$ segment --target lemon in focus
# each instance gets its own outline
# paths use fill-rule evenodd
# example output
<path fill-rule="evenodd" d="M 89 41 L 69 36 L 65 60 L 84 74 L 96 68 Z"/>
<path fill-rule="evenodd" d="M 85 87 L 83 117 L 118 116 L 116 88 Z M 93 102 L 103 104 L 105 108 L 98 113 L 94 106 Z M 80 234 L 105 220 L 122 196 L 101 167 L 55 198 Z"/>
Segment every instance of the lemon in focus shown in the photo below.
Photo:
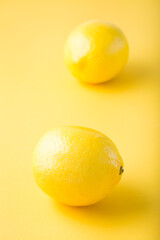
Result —
<path fill-rule="evenodd" d="M 78 26 L 69 36 L 66 42 L 64 52 L 65 62 L 72 75 L 81 81 L 93 84 L 98 84 L 109 80 L 113 78 L 121 72 L 127 62 L 129 53 L 129 49 L 127 40 L 125 36 L 120 29 L 113 25 L 106 22 L 100 21 L 89 21 Z"/>
<path fill-rule="evenodd" d="M 97 131 L 88 128 L 71 126 L 73 127 L 61 127 L 49 132 L 41 139 L 37 145 L 33 155 L 33 171 L 35 179 L 39 187 L 47 194 L 62 203 L 73 206 L 84 206 L 96 203 L 105 197 L 118 182 L 120 181 L 123 170 L 123 161 L 116 147 L 110 139 L 101 133 Z"/>

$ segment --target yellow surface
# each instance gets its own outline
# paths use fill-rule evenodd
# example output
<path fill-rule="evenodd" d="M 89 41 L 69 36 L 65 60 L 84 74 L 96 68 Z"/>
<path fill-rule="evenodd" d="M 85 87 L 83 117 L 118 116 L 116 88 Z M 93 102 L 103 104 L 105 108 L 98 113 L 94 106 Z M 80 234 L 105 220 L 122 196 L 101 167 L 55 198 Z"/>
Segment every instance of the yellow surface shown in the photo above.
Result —
<path fill-rule="evenodd" d="M 83 23 L 77 26 L 69 35 L 65 44 L 64 53 L 65 61 L 68 68 L 73 75 L 79 80 L 87 83 L 96 84 L 111 80 L 120 73 L 126 64 L 128 59 L 129 51 L 128 43 L 126 38 L 122 31 L 116 26 L 105 21 L 99 20 L 92 20 Z"/>
<path fill-rule="evenodd" d="M 74 206 L 85 206 L 94 204 L 105 198 L 107 194 L 109 194 L 115 185 L 120 181 L 123 171 L 123 161 L 116 147 L 108 137 L 101 133 L 92 129 L 76 126 L 65 126 L 60 128 L 57 128 L 45 134 L 38 142 L 33 155 L 33 173 L 38 186 L 46 193 L 58 201 L 67 205 Z"/>
<path fill-rule="evenodd" d="M 39 0 L 14 1 L 0 0 L 0 7 L 0 141 L 0 239 L 5 240 L 83 240 L 104 240 L 108 239 L 115 240 L 119 239 L 126 240 L 158 240 L 159 213 L 158 202 L 159 181 L 158 177 L 159 171 L 159 152 L 158 148 L 159 122 L 158 116 L 159 112 L 158 101 L 159 88 L 158 84 L 159 20 L 159 0 L 137 0 L 131 1 L 123 0 L 109 1 L 103 0 L 95 1 L 87 0 L 76 1 L 70 0 L 50 1 Z M 32 152 L 39 137 L 52 128 L 63 125 L 80 125 L 94 128 L 106 134 L 115 142 L 124 160 L 125 170 L 122 180 L 111 196 L 95 206 L 84 208 L 70 208 L 55 203 L 40 190 L 34 182 L 31 165 Z M 65 66 L 63 56 L 63 49 L 66 38 L 72 29 L 82 22 L 92 19 L 102 19 L 116 24 L 123 30 L 127 37 L 130 45 L 130 59 L 123 73 L 113 81 L 99 86 L 87 86 L 81 84 L 71 76 Z"/>

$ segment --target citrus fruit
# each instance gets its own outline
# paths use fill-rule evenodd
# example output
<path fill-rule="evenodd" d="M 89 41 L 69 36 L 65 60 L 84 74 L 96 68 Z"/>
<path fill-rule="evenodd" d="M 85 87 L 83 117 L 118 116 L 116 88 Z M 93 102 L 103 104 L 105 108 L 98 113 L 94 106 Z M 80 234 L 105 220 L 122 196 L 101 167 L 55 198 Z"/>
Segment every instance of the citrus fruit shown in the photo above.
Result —
<path fill-rule="evenodd" d="M 72 75 L 81 81 L 93 84 L 101 83 L 109 80 L 113 78 L 118 74 L 119 74 L 125 65 L 128 59 L 129 49 L 126 37 L 119 28 L 109 23 L 102 21 L 90 21 L 80 25 L 72 31 L 67 40 L 65 45 L 64 54 L 65 58 L 65 62 Z"/>
<path fill-rule="evenodd" d="M 39 187 L 47 194 L 62 203 L 73 206 L 84 206 L 96 203 L 97 202 L 104 198 L 119 181 L 123 171 L 123 162 L 116 147 L 111 140 L 100 132 L 84 127 L 69 126 L 55 129 L 49 132 L 41 139 L 37 145 L 33 155 L 33 171 L 35 179 Z"/>

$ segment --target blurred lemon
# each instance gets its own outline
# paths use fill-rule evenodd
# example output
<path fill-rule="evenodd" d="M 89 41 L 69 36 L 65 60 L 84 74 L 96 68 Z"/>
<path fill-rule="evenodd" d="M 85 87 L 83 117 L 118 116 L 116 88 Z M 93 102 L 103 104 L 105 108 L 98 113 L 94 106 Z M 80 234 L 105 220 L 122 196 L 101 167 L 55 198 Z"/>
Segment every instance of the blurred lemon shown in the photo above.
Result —
<path fill-rule="evenodd" d="M 40 140 L 34 152 L 33 159 L 33 169 L 35 180 L 41 189 L 50 196 L 65 204 L 73 206 L 83 206 L 92 204 L 97 202 L 104 198 L 108 194 L 115 184 L 119 183 L 123 169 L 123 162 L 117 149 L 110 139 L 101 133 L 88 128 L 78 127 L 72 126 L 74 127 L 62 127 L 49 132 Z"/>
<path fill-rule="evenodd" d="M 91 21 L 80 25 L 71 33 L 67 40 L 64 53 L 65 57 L 65 61 L 68 68 L 73 75 L 74 76 L 81 81 L 93 84 L 101 83 L 109 80 L 113 78 L 122 70 L 126 63 L 128 59 L 129 50 L 128 45 L 126 38 L 119 28 L 113 25 L 106 22 L 100 21 Z"/>

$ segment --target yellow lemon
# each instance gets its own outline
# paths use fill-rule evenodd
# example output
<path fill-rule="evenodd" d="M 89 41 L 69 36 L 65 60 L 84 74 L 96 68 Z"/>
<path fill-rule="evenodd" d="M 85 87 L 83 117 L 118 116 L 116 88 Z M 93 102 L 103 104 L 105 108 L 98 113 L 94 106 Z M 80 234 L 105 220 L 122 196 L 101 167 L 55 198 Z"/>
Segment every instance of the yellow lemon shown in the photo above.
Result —
<path fill-rule="evenodd" d="M 93 204 L 104 198 L 119 181 L 123 171 L 123 162 L 116 147 L 110 139 L 101 133 L 97 131 L 88 128 L 72 126 L 61 127 L 47 133 L 39 142 L 33 154 L 33 171 L 36 182 L 42 190 L 50 196 L 63 203 L 72 206 L 83 206 Z"/>
<path fill-rule="evenodd" d="M 89 21 L 79 26 L 72 32 L 68 38 L 66 43 L 64 52 L 66 65 L 72 74 L 78 79 L 83 82 L 94 84 L 102 83 L 111 79 L 115 77 L 122 70 L 126 63 L 128 59 L 129 49 L 126 37 L 124 35 L 120 29 L 113 25 L 106 22 L 100 21 Z"/>

